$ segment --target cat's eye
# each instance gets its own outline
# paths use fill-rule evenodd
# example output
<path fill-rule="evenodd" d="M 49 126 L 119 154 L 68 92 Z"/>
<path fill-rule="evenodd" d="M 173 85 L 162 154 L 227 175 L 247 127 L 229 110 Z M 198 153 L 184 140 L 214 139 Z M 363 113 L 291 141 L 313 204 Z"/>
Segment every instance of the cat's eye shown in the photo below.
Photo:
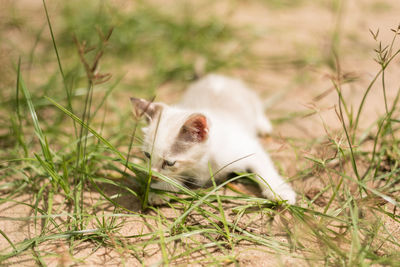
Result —
<path fill-rule="evenodd" d="M 143 153 L 149 160 L 151 157 L 150 153 L 149 153 L 145 151 Z"/>
<path fill-rule="evenodd" d="M 169 166 L 170 167 L 175 165 L 176 161 L 172 161 L 164 160 L 162 165 L 163 169 L 165 166 Z"/>

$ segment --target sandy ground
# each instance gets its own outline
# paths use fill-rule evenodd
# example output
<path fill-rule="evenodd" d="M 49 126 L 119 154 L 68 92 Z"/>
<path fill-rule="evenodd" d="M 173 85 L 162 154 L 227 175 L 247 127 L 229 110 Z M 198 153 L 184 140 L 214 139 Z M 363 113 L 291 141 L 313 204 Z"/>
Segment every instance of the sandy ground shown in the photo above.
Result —
<path fill-rule="evenodd" d="M 276 126 L 272 140 L 264 143 L 282 172 L 289 178 L 309 163 L 303 158 L 314 153 L 325 153 L 308 145 L 313 140 L 328 135 L 341 139 L 340 123 L 335 110 L 339 102 L 329 77 L 335 73 L 321 62 L 330 56 L 332 33 L 337 26 L 340 37 L 338 58 L 340 63 L 341 73 L 351 75 L 357 81 L 343 86 L 343 93 L 347 101 L 355 106 L 359 104 L 366 87 L 379 69 L 378 64 L 373 61 L 374 55 L 373 49 L 377 46 L 369 31 L 380 29 L 380 38 L 383 43 L 388 43 L 392 37 L 390 29 L 399 25 L 400 4 L 399 0 L 370 1 L 366 0 L 352 1 L 342 1 L 343 9 L 339 22 L 327 1 L 305 1 L 299 6 L 287 8 L 274 8 L 259 1 L 222 1 L 209 7 L 211 11 L 222 16 L 233 25 L 256 32 L 260 37 L 250 48 L 257 58 L 255 64 L 246 69 L 235 69 L 229 74 L 247 81 L 259 94 L 270 99 L 269 115 L 272 120 L 285 114 L 317 112 L 312 115 L 299 117 Z M 26 217 L 32 215 L 31 208 L 21 205 L 8 203 L 0 204 L 1 228 L 14 243 L 36 235 L 41 228 L 29 221 L 25 222 L 2 220 L 3 217 Z M 112 266 L 124 265 L 131 266 L 140 264 L 133 256 L 114 249 L 100 248 L 96 250 L 89 244 L 83 243 L 75 249 L 75 257 L 84 259 L 84 262 L 75 262 L 74 265 L 85 266 L 103 265 Z M 278 256 L 261 247 L 257 249 L 239 244 L 232 253 L 238 255 L 239 263 L 244 266 L 299 266 L 311 264 L 290 256 Z M 380 85 L 375 85 L 369 94 L 360 125 L 365 130 L 384 110 L 383 94 Z M 67 244 L 49 242 L 39 247 L 56 253 L 52 256 L 44 258 L 50 266 L 74 264 L 67 254 Z M 398 59 L 387 71 L 388 98 L 393 99 L 400 83 L 400 63 Z M 137 218 L 126 218 L 120 233 L 126 235 L 151 231 Z M 313 190 L 317 190 L 322 182 L 315 178 L 308 181 L 295 182 L 294 187 L 298 193 L 309 193 Z M 31 266 L 37 264 L 30 255 L 21 255 L 1 264 L 20 266 Z M 156 263 L 161 259 L 160 247 L 154 246 L 145 250 L 145 265 Z M 278 240 L 286 241 L 284 234 L 280 233 L 279 221 L 269 226 L 270 233 L 275 233 Z M 138 209 L 138 204 L 131 200 L 122 200 L 130 209 Z M 164 96 L 167 102 L 174 101 L 168 98 L 168 85 L 160 93 L 160 99 Z M 256 230 L 263 231 L 267 230 L 262 221 L 253 225 Z M 387 222 L 387 228 L 393 228 L 394 233 L 399 233 L 398 225 Z M 88 202 L 100 197 L 94 193 L 87 192 Z M 30 204 L 29 196 L 24 196 L 17 200 Z M 0 249 L 9 245 L 0 237 Z M 167 208 L 163 208 L 163 213 L 174 215 Z M 302 67 L 295 66 L 295 61 L 302 62 Z M 286 141 L 290 139 L 295 140 L 294 144 Z M 182 267 L 187 262 L 181 262 Z"/>

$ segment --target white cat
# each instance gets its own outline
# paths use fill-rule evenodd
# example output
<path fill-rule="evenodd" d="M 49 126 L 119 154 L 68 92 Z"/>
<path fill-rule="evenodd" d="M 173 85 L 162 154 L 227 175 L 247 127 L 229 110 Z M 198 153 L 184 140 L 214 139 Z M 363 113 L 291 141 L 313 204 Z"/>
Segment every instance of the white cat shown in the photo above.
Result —
<path fill-rule="evenodd" d="M 160 103 L 151 103 L 143 99 L 131 98 L 136 114 L 144 114 L 148 120 L 149 124 L 144 130 L 144 140 L 143 149 L 144 153 L 151 161 L 152 169 L 169 177 L 182 184 L 191 183 L 201 187 L 210 184 L 210 165 L 216 180 L 225 178 L 232 172 L 252 172 L 256 174 L 263 196 L 272 200 L 286 200 L 291 204 L 295 203 L 296 195 L 290 186 L 277 173 L 270 158 L 266 153 L 257 138 L 258 134 L 263 135 L 271 132 L 272 128 L 270 123 L 264 114 L 262 104 L 256 94 L 248 89 L 241 81 L 219 75 L 211 74 L 190 85 L 180 103 L 175 106 L 170 106 Z M 175 187 L 163 181 L 152 182 L 151 188 L 172 191 L 178 191 Z M 156 194 L 152 192 L 148 199 L 151 204 L 162 204 L 162 199 Z"/>

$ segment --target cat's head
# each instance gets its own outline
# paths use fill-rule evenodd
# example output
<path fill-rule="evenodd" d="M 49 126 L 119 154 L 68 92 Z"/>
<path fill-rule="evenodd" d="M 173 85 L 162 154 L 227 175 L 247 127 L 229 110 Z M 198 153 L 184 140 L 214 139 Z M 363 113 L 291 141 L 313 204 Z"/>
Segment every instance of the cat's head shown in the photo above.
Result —
<path fill-rule="evenodd" d="M 144 137 L 142 150 L 146 157 L 150 159 L 152 169 L 176 180 L 181 180 L 182 175 L 187 175 L 193 172 L 205 155 L 207 148 L 210 126 L 206 116 L 200 113 L 193 113 L 180 109 L 168 106 L 161 103 L 157 103 L 135 98 L 130 98 L 134 108 L 134 115 L 138 117 L 144 116 L 148 122 L 148 126 L 143 129 Z"/>

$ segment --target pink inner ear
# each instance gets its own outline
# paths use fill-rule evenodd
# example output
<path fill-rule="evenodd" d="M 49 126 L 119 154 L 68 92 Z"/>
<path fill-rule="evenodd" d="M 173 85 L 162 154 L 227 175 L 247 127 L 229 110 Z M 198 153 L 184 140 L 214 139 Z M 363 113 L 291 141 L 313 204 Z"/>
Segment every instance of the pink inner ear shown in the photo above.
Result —
<path fill-rule="evenodd" d="M 206 140 L 208 136 L 208 134 L 209 128 L 208 130 L 207 120 L 205 116 L 201 114 L 194 114 L 185 122 L 181 130 L 180 134 L 182 138 L 186 141 L 197 142 L 202 142 Z"/>

